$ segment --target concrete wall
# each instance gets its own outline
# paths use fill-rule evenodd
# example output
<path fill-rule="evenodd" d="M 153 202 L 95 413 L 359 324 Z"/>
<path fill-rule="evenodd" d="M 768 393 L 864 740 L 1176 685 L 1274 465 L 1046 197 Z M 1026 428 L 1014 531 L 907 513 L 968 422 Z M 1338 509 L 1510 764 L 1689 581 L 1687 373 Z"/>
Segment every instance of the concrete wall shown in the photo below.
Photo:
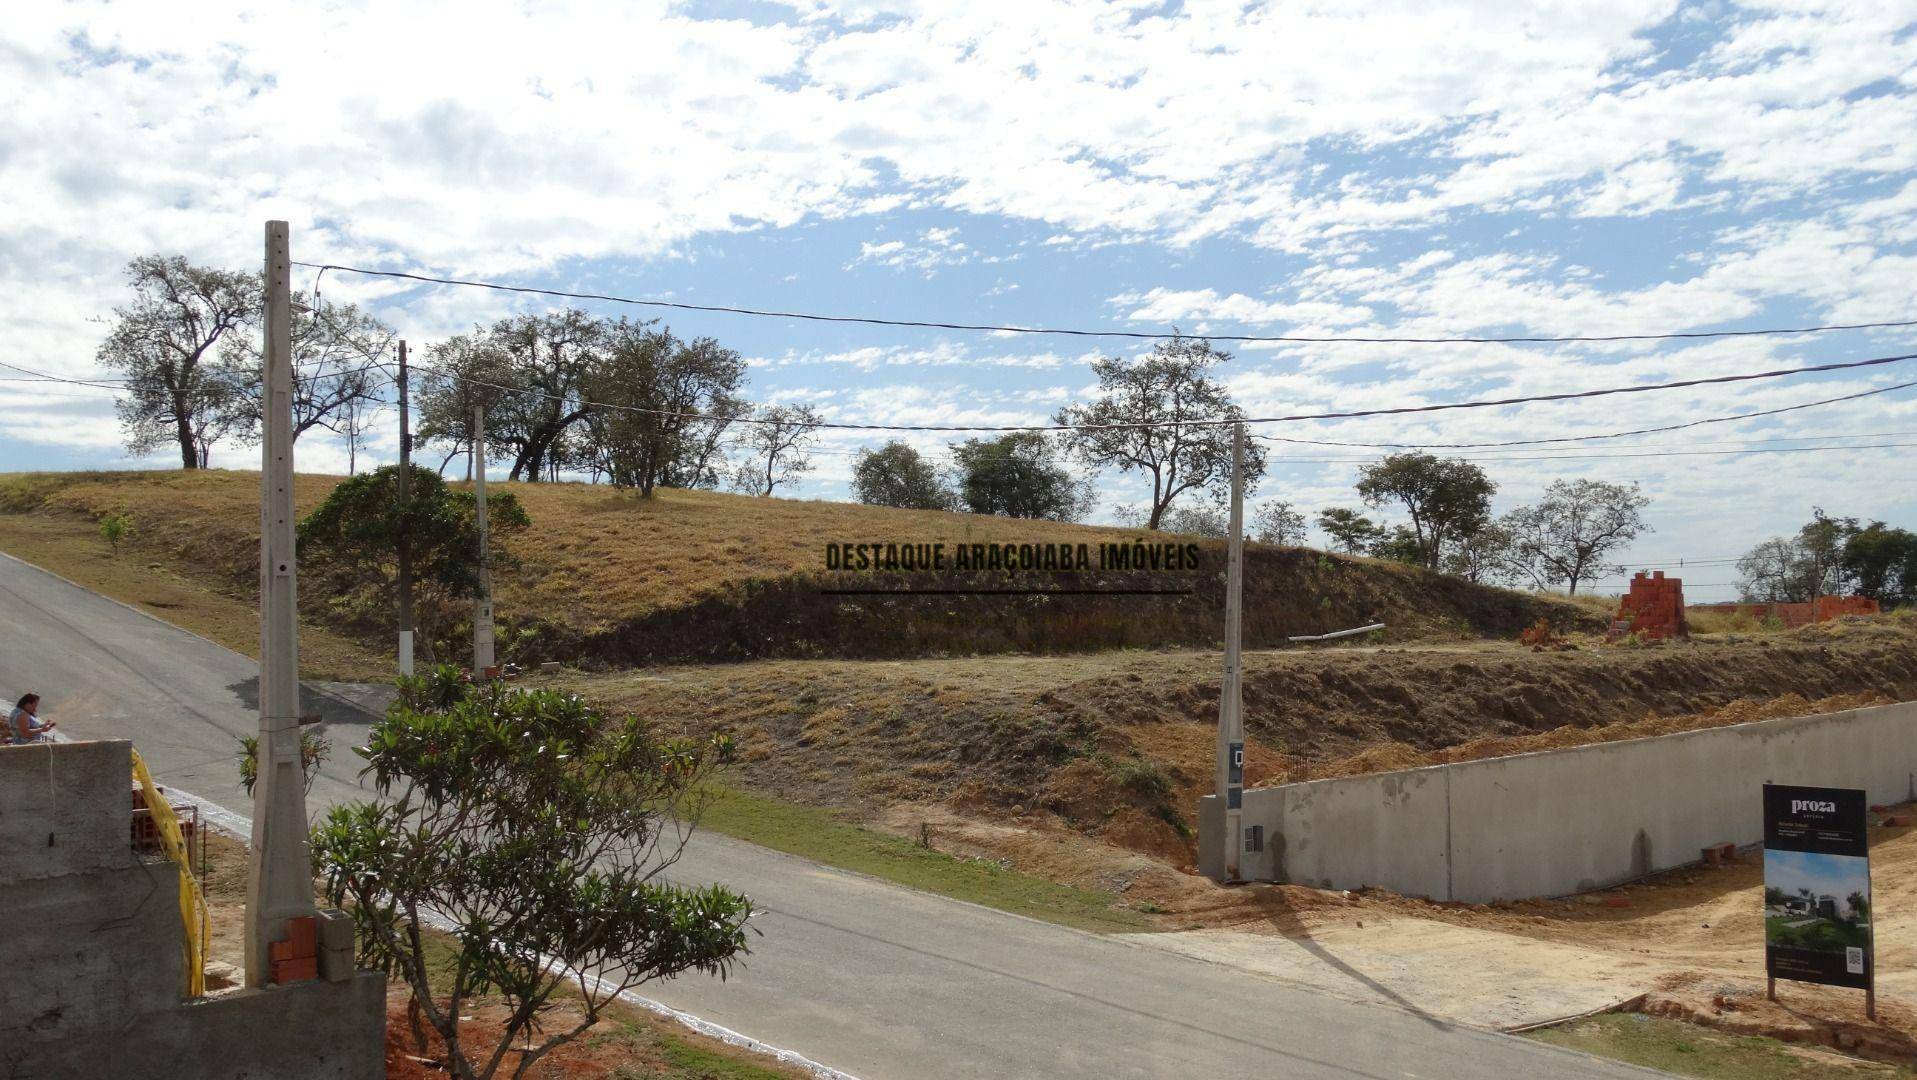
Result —
<path fill-rule="evenodd" d="M 131 777 L 129 743 L 115 741 L 0 747 L 0 1077 L 108 1077 L 359 1080 L 384 1076 L 385 977 L 365 972 L 343 983 L 311 981 L 183 1001 L 183 937 L 176 868 L 162 859 L 139 858 L 131 847 Z"/>
<path fill-rule="evenodd" d="M 1240 856 L 1246 878 L 1335 888 L 1384 887 L 1408 895 L 1473 902 L 1555 895 L 1598 888 L 1699 860 L 1700 848 L 1729 841 L 1743 846 L 1762 840 L 1761 786 L 1764 782 L 1863 788 L 1875 804 L 1917 799 L 1917 701 L 1893 705 L 1373 775 L 1292 784 L 1245 791 L 1243 823 L 1264 826 L 1264 851 Z M 1218 877 L 1223 865 L 1222 813 L 1209 796 L 1200 807 L 1200 870 Z"/>

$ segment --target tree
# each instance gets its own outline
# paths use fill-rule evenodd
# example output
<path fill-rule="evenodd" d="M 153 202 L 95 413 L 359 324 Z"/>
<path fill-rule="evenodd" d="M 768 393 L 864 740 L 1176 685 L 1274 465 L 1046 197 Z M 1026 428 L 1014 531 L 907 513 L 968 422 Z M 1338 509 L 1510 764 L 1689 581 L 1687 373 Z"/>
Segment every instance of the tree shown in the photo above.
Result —
<path fill-rule="evenodd" d="M 805 451 L 824 420 L 811 405 L 762 407 L 753 423 L 746 425 L 743 442 L 751 458 L 738 469 L 735 484 L 740 489 L 769 498 L 779 484 L 794 482 L 813 467 Z"/>
<path fill-rule="evenodd" d="M 293 440 L 318 426 L 355 440 L 354 428 L 361 423 L 383 387 L 383 375 L 375 363 L 397 334 L 388 325 L 351 304 L 334 304 L 322 300 L 317 311 L 300 309 L 312 307 L 303 294 L 295 293 L 290 330 L 294 382 L 292 402 Z M 260 336 L 251 334 L 229 335 L 222 347 L 223 361 L 244 375 L 242 429 L 234 433 L 247 441 L 256 440 L 263 421 L 264 378 Z"/>
<path fill-rule="evenodd" d="M 414 464 L 409 481 L 407 506 L 399 504 L 397 464 L 342 481 L 297 527 L 300 558 L 329 579 L 335 591 L 334 603 L 350 610 L 357 607 L 386 627 L 389 600 L 397 594 L 397 545 L 402 534 L 410 539 L 416 618 L 428 658 L 437 635 L 450 632 L 462 615 L 460 603 L 478 596 L 478 536 L 473 492 L 453 489 L 434 471 Z M 492 566 L 510 570 L 513 562 L 497 543 L 527 528 L 531 522 L 515 496 L 508 492 L 490 492 L 487 500 Z"/>
<path fill-rule="evenodd" d="M 1837 595 L 1849 592 L 1851 583 L 1844 567 L 1843 554 L 1848 540 L 1859 530 L 1856 518 L 1831 518 L 1820 508 L 1814 508 L 1812 521 L 1801 527 L 1798 536 L 1798 547 L 1801 559 L 1800 572 L 1805 578 L 1805 589 L 1811 598 L 1824 595 Z"/>
<path fill-rule="evenodd" d="M 1651 529 L 1642 521 L 1642 509 L 1650 503 L 1635 483 L 1629 485 L 1587 480 L 1559 480 L 1550 483 L 1539 503 L 1513 511 L 1502 519 L 1501 527 L 1509 533 L 1511 562 L 1541 588 L 1564 584 L 1573 596 L 1581 583 L 1606 574 L 1622 574 L 1624 568 L 1606 558 Z"/>
<path fill-rule="evenodd" d="M 1885 606 L 1917 602 L 1917 535 L 1905 529 L 1889 527 L 1878 520 L 1865 527 L 1857 530 L 1846 540 L 1842 557 L 1844 572 L 1855 582 L 1857 594 L 1880 601 Z"/>
<path fill-rule="evenodd" d="M 876 449 L 861 449 L 853 468 L 852 490 L 861 503 L 915 509 L 950 510 L 956 499 L 933 465 L 908 444 L 894 439 Z"/>
<path fill-rule="evenodd" d="M 1375 522 L 1356 511 L 1334 507 L 1320 511 L 1316 521 L 1319 530 L 1328 536 L 1337 550 L 1353 555 L 1366 553 L 1385 536 L 1385 530 Z"/>
<path fill-rule="evenodd" d="M 991 439 L 971 438 L 953 446 L 951 451 L 957 476 L 957 495 L 960 503 L 968 512 L 1010 517 L 1070 521 L 1080 519 L 1090 508 L 1093 499 L 1088 486 L 1076 480 L 1062 464 L 1052 442 L 1039 432 L 1013 432 Z"/>
<path fill-rule="evenodd" d="M 1179 507 L 1166 514 L 1161 524 L 1165 531 L 1217 538 L 1227 538 L 1231 529 L 1227 510 L 1212 506 Z"/>
<path fill-rule="evenodd" d="M 1466 535 L 1451 547 L 1443 558 L 1442 571 L 1478 584 L 1490 584 L 1510 579 L 1515 567 L 1513 531 L 1503 523 L 1489 523 Z"/>
<path fill-rule="evenodd" d="M 419 429 L 422 439 L 469 441 L 470 413 L 474 404 L 484 407 L 487 449 L 511 461 L 509 479 L 536 482 L 545 479 L 553 450 L 568 430 L 591 411 L 580 391 L 588 373 L 601 362 L 607 337 L 605 326 L 582 311 L 568 309 L 537 315 L 517 315 L 435 345 L 429 352 L 434 362 L 421 388 Z"/>
<path fill-rule="evenodd" d="M 1802 555 L 1794 538 L 1774 537 L 1756 545 L 1736 562 L 1740 597 L 1747 602 L 1798 602 L 1812 598 L 1807 593 L 1808 583 L 1802 572 Z"/>
<path fill-rule="evenodd" d="M 335 807 L 313 832 L 312 851 L 329 902 L 352 911 L 363 957 L 406 980 L 414 1002 L 444 1043 L 450 1073 L 465 1080 L 485 1080 L 499 1072 L 509 1050 L 522 1049 L 513 1077 L 525 1076 L 542 1056 L 590 1028 L 618 995 L 648 981 L 694 970 L 723 976 L 747 949 L 748 898 L 723 887 L 668 884 L 660 876 L 684 850 L 706 782 L 733 757 L 730 739 L 668 736 L 637 717 L 607 715 L 567 693 L 463 684 L 456 669 L 440 668 L 427 678 L 402 680 L 400 697 L 358 751 L 379 798 Z M 487 991 L 503 997 L 507 1014 L 495 1039 L 469 1045 L 460 1022 L 472 996 Z M 423 944 L 425 919 L 435 915 L 452 921 L 453 955 L 441 962 Z M 580 1019 L 556 1028 L 542 1024 L 562 987 Z"/>
<path fill-rule="evenodd" d="M 709 486 L 716 474 L 709 462 L 740 404 L 734 395 L 743 380 L 746 366 L 739 354 L 706 337 L 686 343 L 654 323 L 621 320 L 607 325 L 604 355 L 582 378 L 583 395 L 596 405 L 585 415 L 586 457 L 598 464 L 616 487 L 635 488 L 646 498 L 661 482 L 677 486 Z"/>
<path fill-rule="evenodd" d="M 1284 546 L 1298 546 L 1303 544 L 1306 532 L 1306 522 L 1304 516 L 1293 507 L 1291 503 L 1281 500 L 1273 500 L 1260 506 L 1249 523 L 1249 533 L 1252 539 L 1264 544 Z"/>
<path fill-rule="evenodd" d="M 181 257 L 143 256 L 130 261 L 125 270 L 134 298 L 127 306 L 115 308 L 112 327 L 97 353 L 98 363 L 127 375 L 126 392 L 115 402 L 129 453 L 146 454 L 170 442 L 179 447 L 183 469 L 206 468 L 212 443 L 243 426 L 249 413 L 244 407 L 245 369 L 223 361 L 215 348 L 232 333 L 253 324 L 262 305 L 264 288 L 261 276 L 194 266 Z"/>
<path fill-rule="evenodd" d="M 1116 466 L 1122 472 L 1142 471 L 1152 478 L 1152 494 L 1146 528 L 1158 529 L 1173 502 L 1186 491 L 1211 491 L 1231 483 L 1233 434 L 1231 425 L 1219 422 L 1243 417 L 1223 387 L 1207 375 L 1212 367 L 1231 356 L 1214 349 L 1208 341 L 1179 338 L 1157 344 L 1149 355 L 1133 363 L 1114 358 L 1098 359 L 1091 365 L 1100 382 L 1101 396 L 1090 404 L 1064 407 L 1056 416 L 1056 423 L 1076 428 L 1065 436 L 1077 457 L 1094 467 Z M 1266 468 L 1262 444 L 1247 440 L 1244 456 L 1245 490 L 1250 491 Z"/>
<path fill-rule="evenodd" d="M 1491 497 L 1497 488 L 1477 465 L 1460 459 L 1441 459 L 1419 451 L 1389 455 L 1377 462 L 1361 467 L 1357 490 L 1367 505 L 1377 509 L 1394 504 L 1401 505 L 1410 516 L 1418 564 L 1433 568 L 1439 567 L 1447 546 L 1487 524 Z"/>

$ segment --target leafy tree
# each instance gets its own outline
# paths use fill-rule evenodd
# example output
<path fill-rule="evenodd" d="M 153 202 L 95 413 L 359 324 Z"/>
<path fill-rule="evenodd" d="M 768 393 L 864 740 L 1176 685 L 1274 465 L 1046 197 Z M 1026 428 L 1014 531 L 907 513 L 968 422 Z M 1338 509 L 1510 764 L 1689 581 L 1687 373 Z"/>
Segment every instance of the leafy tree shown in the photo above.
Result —
<path fill-rule="evenodd" d="M 758 412 L 757 422 L 746 425 L 742 442 L 750 457 L 736 472 L 735 486 L 742 490 L 769 498 L 779 484 L 794 482 L 813 467 L 805 451 L 824 420 L 811 405 L 791 406 L 765 406 Z"/>
<path fill-rule="evenodd" d="M 1854 891 L 1846 897 L 1846 903 L 1850 913 L 1848 920 L 1854 924 L 1861 923 L 1869 917 L 1870 902 L 1862 891 Z"/>
<path fill-rule="evenodd" d="M 1564 583 L 1573 596 L 1581 583 L 1608 573 L 1621 574 L 1624 568 L 1606 557 L 1652 529 L 1642 521 L 1642 509 L 1650 503 L 1635 483 L 1628 485 L 1581 479 L 1573 481 L 1559 479 L 1548 486 L 1540 503 L 1510 512 L 1502 519 L 1501 528 L 1509 534 L 1512 566 L 1529 576 L 1540 589 Z"/>
<path fill-rule="evenodd" d="M 1101 396 L 1090 404 L 1069 406 L 1058 411 L 1056 422 L 1078 428 L 1065 436 L 1076 455 L 1094 467 L 1115 466 L 1123 472 L 1144 472 L 1152 478 L 1152 494 L 1146 528 L 1159 529 L 1168 510 L 1182 493 L 1223 488 L 1231 483 L 1233 431 L 1230 425 L 1215 422 L 1243 417 L 1243 411 L 1231 402 L 1224 387 L 1209 377 L 1210 368 L 1231 357 L 1202 340 L 1181 338 L 1157 344 L 1149 355 L 1133 363 L 1110 357 L 1094 361 L 1092 367 L 1100 382 Z M 1245 490 L 1251 490 L 1266 467 L 1262 444 L 1248 439 L 1244 455 Z"/>
<path fill-rule="evenodd" d="M 1756 545 L 1736 562 L 1740 597 L 1747 602 L 1798 602 L 1809 599 L 1807 580 L 1802 572 L 1802 556 L 1795 538 L 1774 537 Z"/>
<path fill-rule="evenodd" d="M 1410 517 L 1418 564 L 1438 569 L 1447 547 L 1484 526 L 1488 522 L 1490 501 L 1497 488 L 1477 465 L 1460 459 L 1441 459 L 1419 451 L 1389 455 L 1377 462 L 1361 467 L 1357 490 L 1368 506 L 1379 508 L 1395 504 L 1403 507 Z"/>
<path fill-rule="evenodd" d="M 955 497 L 932 464 L 904 441 L 893 440 L 876 449 L 861 449 L 853 468 L 852 489 L 859 501 L 868 504 L 917 509 L 948 510 L 955 505 Z"/>
<path fill-rule="evenodd" d="M 477 407 L 488 416 L 488 444 L 492 444 L 492 417 L 497 404 L 509 394 L 516 372 L 510 356 L 482 331 L 430 345 L 427 350 L 428 364 L 421 368 L 421 379 L 414 412 L 416 444 L 444 447 L 446 451 L 437 471 L 443 472 L 453 457 L 464 454 L 468 457 L 467 480 L 472 479 L 472 414 Z"/>
<path fill-rule="evenodd" d="M 956 473 L 959 503 L 972 513 L 1073 522 L 1088 512 L 1093 502 L 1089 486 L 1076 480 L 1059 460 L 1053 444 L 1039 432 L 1013 432 L 991 439 L 970 438 L 951 447 Z"/>
<path fill-rule="evenodd" d="M 1851 582 L 1844 568 L 1844 551 L 1849 538 L 1859 530 L 1856 518 L 1831 518 L 1820 508 L 1814 508 L 1812 520 L 1800 528 L 1797 542 L 1801 560 L 1799 571 L 1805 578 L 1805 589 L 1811 597 L 1842 594 L 1850 591 Z"/>
<path fill-rule="evenodd" d="M 243 427 L 249 414 L 244 397 L 247 382 L 244 368 L 223 360 L 215 347 L 230 335 L 255 323 L 262 304 L 264 286 L 260 276 L 191 265 L 182 257 L 142 256 L 129 262 L 125 271 L 134 297 L 128 305 L 115 308 L 110 332 L 97 351 L 98 363 L 127 375 L 126 391 L 115 403 L 130 454 L 147 454 L 171 442 L 179 447 L 183 469 L 206 468 L 212 442 Z"/>
<path fill-rule="evenodd" d="M 615 486 L 635 489 L 648 498 L 656 485 L 709 486 L 717 476 L 709 461 L 740 406 L 735 394 L 746 375 L 741 355 L 705 337 L 687 343 L 653 322 L 629 322 L 623 319 L 607 324 L 604 356 L 581 378 L 584 396 L 597 405 L 584 416 L 588 457 L 601 467 Z"/>
<path fill-rule="evenodd" d="M 1382 529 L 1368 549 L 1368 553 L 1376 558 L 1414 565 L 1423 565 L 1423 547 L 1414 531 L 1403 525 L 1397 525 L 1387 529 Z M 1448 551 L 1446 557 L 1453 553 Z"/>
<path fill-rule="evenodd" d="M 1252 539 L 1265 544 L 1287 546 L 1297 546 L 1303 544 L 1306 533 L 1306 522 L 1304 516 L 1287 501 L 1273 500 L 1260 506 L 1249 521 L 1249 533 Z"/>
<path fill-rule="evenodd" d="M 1488 584 L 1509 580 L 1515 568 L 1514 533 L 1505 524 L 1496 522 L 1485 525 L 1464 537 L 1450 548 L 1443 557 L 1442 571 L 1475 583 Z"/>
<path fill-rule="evenodd" d="M 733 754 L 726 736 L 703 740 L 666 735 L 638 717 L 607 715 L 566 693 L 462 685 L 454 669 L 440 668 L 427 678 L 400 681 L 401 695 L 358 752 L 379 798 L 335 807 L 313 833 L 312 850 L 329 902 L 352 910 L 363 956 L 406 981 L 416 1005 L 444 1043 L 448 1069 L 454 1077 L 482 1080 L 496 1076 L 510 1050 L 524 1051 L 512 1076 L 525 1076 L 541 1057 L 588 1030 L 617 995 L 643 983 L 692 971 L 724 976 L 747 949 L 748 898 L 725 888 L 669 884 L 660 876 L 684 849 L 705 783 Z M 503 998 L 507 1013 L 497 1037 L 470 1044 L 460 1021 L 473 996 L 490 991 Z M 422 942 L 428 915 L 450 919 L 455 949 L 448 972 L 430 960 Z M 550 1028 L 544 1023 L 562 987 L 578 1021 Z"/>
<path fill-rule="evenodd" d="M 334 584 L 336 605 L 355 600 L 379 614 L 379 625 L 386 626 L 385 603 L 397 594 L 397 547 L 402 534 L 410 538 L 416 620 L 429 658 L 434 638 L 451 632 L 462 614 L 459 603 L 478 595 L 478 535 L 473 492 L 450 488 L 437 472 L 414 464 L 408 487 L 408 505 L 400 505 L 397 488 L 399 465 L 390 465 L 343 481 L 298 526 L 299 555 Z M 513 564 L 498 542 L 526 528 L 531 522 L 515 496 L 508 492 L 489 492 L 487 502 L 494 568 L 510 568 Z"/>
<path fill-rule="evenodd" d="M 1844 571 L 1855 583 L 1858 594 L 1874 599 L 1887 606 L 1917 602 L 1917 535 L 1905 529 L 1889 527 L 1878 520 L 1868 526 L 1857 530 L 1846 540 L 1842 557 Z"/>
<path fill-rule="evenodd" d="M 1327 535 L 1336 549 L 1347 554 L 1362 554 L 1368 552 L 1387 535 L 1382 527 L 1357 511 L 1334 507 L 1320 511 L 1316 521 L 1319 530 Z"/>

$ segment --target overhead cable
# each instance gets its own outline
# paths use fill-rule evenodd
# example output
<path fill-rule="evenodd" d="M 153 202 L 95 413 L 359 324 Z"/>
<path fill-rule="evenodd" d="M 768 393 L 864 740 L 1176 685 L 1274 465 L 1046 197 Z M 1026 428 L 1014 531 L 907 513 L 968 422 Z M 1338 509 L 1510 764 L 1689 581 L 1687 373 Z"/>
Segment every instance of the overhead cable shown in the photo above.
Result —
<path fill-rule="evenodd" d="M 847 430 L 962 432 L 1050 432 L 1095 430 L 1133 430 L 1159 428 L 1201 428 L 1409 414 L 1496 407 L 1518 404 L 1572 400 L 1767 379 L 1830 371 L 1858 369 L 1917 360 L 1915 353 L 1767 371 L 1516 397 L 1385 408 L 1249 417 L 1072 425 L 923 425 L 822 422 L 806 425 L 812 429 Z M 686 410 L 655 409 L 580 400 L 583 406 L 683 419 L 712 420 L 763 425 L 790 422 L 751 416 L 724 416 Z M 575 399 L 528 388 L 476 379 L 439 367 L 422 364 L 420 369 L 473 386 L 567 402 Z"/>
<path fill-rule="evenodd" d="M 1178 332 L 1102 330 L 969 323 L 826 314 L 724 305 L 714 305 L 563 290 L 437 276 L 401 271 L 368 269 L 341 264 L 295 261 L 293 265 L 315 269 L 322 275 L 328 270 L 428 284 L 476 288 L 510 293 L 668 309 L 816 322 L 1032 335 L 1155 340 L 1201 337 L 1211 340 L 1250 343 L 1348 344 L 1533 344 L 1708 339 L 1915 327 L 1917 320 L 1909 320 L 1737 330 L 1545 336 L 1537 335 L 1430 337 L 1405 336 L 1188 334 Z"/>

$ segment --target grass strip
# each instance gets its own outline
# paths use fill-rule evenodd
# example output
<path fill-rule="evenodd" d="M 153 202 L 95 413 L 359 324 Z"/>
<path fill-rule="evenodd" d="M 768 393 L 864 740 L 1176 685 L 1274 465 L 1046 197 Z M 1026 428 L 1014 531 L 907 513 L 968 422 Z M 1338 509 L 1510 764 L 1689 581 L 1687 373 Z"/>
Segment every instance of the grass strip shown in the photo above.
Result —
<path fill-rule="evenodd" d="M 1526 1035 L 1541 1042 L 1682 1076 L 1719 1080 L 1857 1080 L 1868 1077 L 1902 1078 L 1916 1075 L 1908 1068 L 1850 1057 L 1832 1050 L 1791 1045 L 1774 1039 L 1728 1033 L 1668 1019 L 1637 1014 L 1607 1014 Z"/>
<path fill-rule="evenodd" d="M 1056 884 L 1003 866 L 991 860 L 955 857 L 901 838 L 844 822 L 830 811 L 729 788 L 714 789 L 699 824 L 705 828 L 769 848 L 913 888 L 1075 928 L 1099 932 L 1150 930 L 1149 920 L 1141 912 L 1118 906 L 1115 893 Z"/>

